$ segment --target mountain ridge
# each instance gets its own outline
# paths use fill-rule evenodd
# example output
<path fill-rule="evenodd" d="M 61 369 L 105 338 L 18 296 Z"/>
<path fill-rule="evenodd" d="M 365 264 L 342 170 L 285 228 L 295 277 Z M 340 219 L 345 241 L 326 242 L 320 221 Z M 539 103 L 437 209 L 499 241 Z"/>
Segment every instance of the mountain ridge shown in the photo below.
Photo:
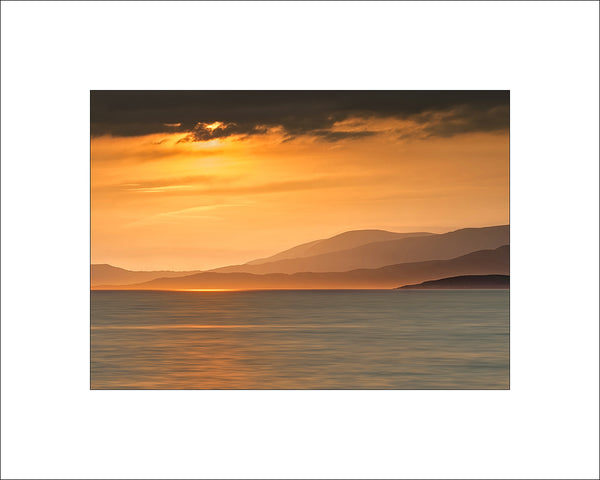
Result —
<path fill-rule="evenodd" d="M 96 286 L 94 290 L 168 290 L 191 289 L 285 289 L 336 288 L 395 288 L 399 285 L 414 283 L 460 275 L 492 274 L 509 275 L 510 253 L 509 244 L 498 248 L 482 250 L 447 260 L 436 260 L 390 265 L 374 269 L 358 269 L 346 272 L 302 272 L 291 274 L 277 273 L 259 275 L 245 272 L 225 273 L 207 271 L 182 277 L 154 279 L 148 282 L 131 285 L 108 285 Z"/>
<path fill-rule="evenodd" d="M 377 229 L 362 229 L 348 231 L 323 239 L 316 240 L 298 245 L 271 256 L 258 259 L 247 262 L 243 265 L 257 265 L 285 259 L 300 258 L 334 252 L 340 250 L 345 250 L 370 243 L 417 236 L 435 235 L 428 232 L 394 232 Z"/>
<path fill-rule="evenodd" d="M 113 282 L 119 282 L 118 285 L 125 285 L 137 283 L 159 278 L 179 277 L 201 272 L 201 270 L 181 271 L 166 270 L 146 271 L 139 271 L 129 270 L 104 263 L 105 264 L 90 264 L 90 281 L 92 286 L 104 284 L 108 281 Z"/>
<path fill-rule="evenodd" d="M 211 272 L 230 273 L 253 273 L 257 274 L 311 272 L 333 272 L 348 271 L 360 268 L 377 268 L 381 266 L 421 261 L 450 259 L 474 251 L 499 247 L 510 243 L 510 225 L 461 229 L 441 234 L 434 234 L 368 243 L 351 249 L 343 250 L 312 256 L 278 260 L 274 262 L 228 266 L 210 270 Z"/>

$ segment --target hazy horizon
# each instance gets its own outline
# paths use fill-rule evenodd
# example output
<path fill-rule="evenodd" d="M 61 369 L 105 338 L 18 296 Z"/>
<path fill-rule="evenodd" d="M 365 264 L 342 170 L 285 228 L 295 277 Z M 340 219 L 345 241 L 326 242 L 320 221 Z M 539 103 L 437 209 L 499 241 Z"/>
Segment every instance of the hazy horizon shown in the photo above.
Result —
<path fill-rule="evenodd" d="M 161 271 L 186 272 L 193 271 L 206 271 L 234 265 L 242 265 L 260 258 L 267 258 L 277 254 L 312 241 L 325 240 L 347 232 L 339 232 L 329 235 L 286 246 L 280 248 L 275 251 L 268 252 L 261 257 L 256 257 L 245 260 L 238 263 L 225 265 L 217 265 L 204 268 L 191 266 L 190 268 L 182 269 L 178 269 L 162 266 L 158 266 L 154 268 L 128 268 L 127 266 L 119 265 L 107 262 L 92 262 L 91 265 L 107 265 L 132 271 L 146 272 Z M 352 231 L 377 230 L 388 231 L 394 233 L 411 233 L 423 230 L 427 230 L 429 233 L 438 234 L 448 233 L 459 230 L 471 228 L 482 228 L 499 226 L 501 225 L 483 225 L 481 226 L 467 226 L 463 227 L 446 229 L 446 227 L 440 227 L 437 231 L 431 227 L 427 228 L 424 226 L 420 228 L 413 228 L 402 231 L 381 229 L 381 228 L 350 230 Z"/>

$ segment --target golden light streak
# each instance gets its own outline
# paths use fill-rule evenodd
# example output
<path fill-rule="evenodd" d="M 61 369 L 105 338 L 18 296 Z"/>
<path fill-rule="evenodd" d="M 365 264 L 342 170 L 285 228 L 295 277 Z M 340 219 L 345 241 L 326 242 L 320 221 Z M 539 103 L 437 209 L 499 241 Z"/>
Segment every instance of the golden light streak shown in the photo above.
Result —
<path fill-rule="evenodd" d="M 207 289 L 180 289 L 168 290 L 171 291 L 192 292 L 227 292 L 236 291 L 240 291 L 242 290 L 234 289 L 221 289 L 215 288 L 209 289 L 211 288 Z"/>
<path fill-rule="evenodd" d="M 203 127 L 208 130 L 213 131 L 218 128 L 222 126 L 224 124 L 221 122 L 217 121 L 211 124 L 204 124 Z"/>

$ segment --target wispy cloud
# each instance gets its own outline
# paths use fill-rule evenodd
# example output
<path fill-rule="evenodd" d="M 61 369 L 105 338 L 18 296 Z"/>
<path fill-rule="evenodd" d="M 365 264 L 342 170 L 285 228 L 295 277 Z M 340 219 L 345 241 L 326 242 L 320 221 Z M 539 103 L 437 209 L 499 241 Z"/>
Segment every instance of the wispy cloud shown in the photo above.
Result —
<path fill-rule="evenodd" d="M 292 180 L 288 180 L 260 183 L 248 183 L 248 179 L 240 175 L 227 177 L 205 176 L 192 176 L 142 181 L 138 183 L 124 183 L 99 186 L 93 190 L 98 191 L 118 191 L 131 194 L 160 194 L 166 196 L 230 195 L 276 194 L 295 191 L 350 187 L 363 184 L 372 180 L 371 176 L 359 175 L 327 176 L 318 176 Z"/>
<path fill-rule="evenodd" d="M 219 215 L 207 215 L 206 212 L 216 212 L 223 209 L 244 207 L 249 205 L 254 202 L 245 202 L 241 203 L 227 203 L 200 205 L 172 211 L 161 212 L 130 223 L 126 226 L 131 227 L 135 227 L 172 220 L 187 219 L 218 219 Z"/>
<path fill-rule="evenodd" d="M 221 182 L 234 180 L 212 175 L 194 175 L 190 176 L 170 177 L 149 180 L 127 181 L 120 183 L 115 183 L 96 186 L 93 190 L 149 193 L 161 193 L 180 190 L 192 190 L 203 185 L 209 185 L 218 180 Z"/>
<path fill-rule="evenodd" d="M 175 190 L 189 190 L 195 187 L 192 185 L 170 185 L 166 186 L 146 188 L 136 188 L 128 189 L 129 191 L 133 191 L 141 193 L 160 193 L 167 192 Z"/>
<path fill-rule="evenodd" d="M 250 204 L 252 202 L 245 202 L 243 203 L 234 203 L 222 204 L 204 205 L 196 206 L 174 211 L 164 212 L 157 215 L 158 216 L 179 216 L 192 218 L 199 216 L 192 214 L 198 212 L 202 213 L 208 211 L 212 211 L 224 208 L 237 207 L 244 207 Z"/>

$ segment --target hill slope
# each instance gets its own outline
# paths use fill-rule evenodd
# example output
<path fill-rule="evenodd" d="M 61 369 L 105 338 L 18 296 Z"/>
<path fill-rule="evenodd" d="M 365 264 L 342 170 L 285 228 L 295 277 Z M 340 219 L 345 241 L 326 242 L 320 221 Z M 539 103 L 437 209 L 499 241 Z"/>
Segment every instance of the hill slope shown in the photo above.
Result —
<path fill-rule="evenodd" d="M 91 286 L 106 284 L 121 285 L 139 283 L 158 278 L 184 276 L 201 272 L 199 271 L 132 271 L 106 264 L 92 264 L 90 272 L 91 274 Z"/>
<path fill-rule="evenodd" d="M 431 233 L 423 232 L 399 233 L 382 230 L 356 230 L 342 233 L 326 239 L 318 240 L 302 244 L 269 257 L 255 260 L 246 263 L 249 265 L 257 265 L 287 259 L 314 256 L 341 250 L 346 250 L 370 243 L 381 241 L 395 240 L 410 237 L 432 235 Z M 213 271 L 218 271 L 221 269 L 216 269 Z"/>
<path fill-rule="evenodd" d="M 284 274 L 279 273 L 260 275 L 245 273 L 230 273 L 204 272 L 184 277 L 158 279 L 136 285 L 120 286 L 102 286 L 95 289 L 147 289 L 151 290 L 206 289 L 327 289 L 360 288 L 394 288 L 401 285 L 460 275 L 509 274 L 510 247 L 506 245 L 496 249 L 473 252 L 450 260 L 438 260 L 400 264 L 373 269 L 361 269 L 345 272 L 306 273 Z"/>
<path fill-rule="evenodd" d="M 374 268 L 401 263 L 449 259 L 475 251 L 485 249 L 493 249 L 510 243 L 510 227 L 502 226 L 463 229 L 443 234 L 428 235 L 375 242 L 344 250 L 306 257 L 280 260 L 257 265 L 237 265 L 211 270 L 215 272 L 240 272 L 260 274 L 275 273 L 320 272 L 340 272 L 363 268 Z"/>

